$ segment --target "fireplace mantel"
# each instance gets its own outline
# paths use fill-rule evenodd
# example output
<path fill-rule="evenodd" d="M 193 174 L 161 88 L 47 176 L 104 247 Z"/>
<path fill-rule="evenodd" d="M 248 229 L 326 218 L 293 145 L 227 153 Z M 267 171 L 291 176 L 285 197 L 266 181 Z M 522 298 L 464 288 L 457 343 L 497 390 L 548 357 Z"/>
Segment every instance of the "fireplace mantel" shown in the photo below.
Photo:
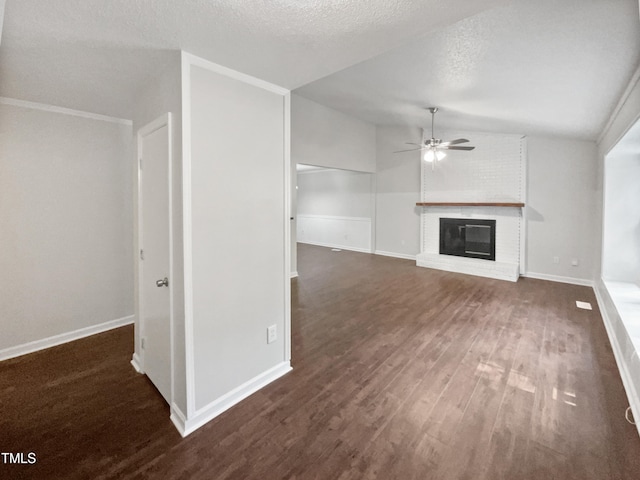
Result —
<path fill-rule="evenodd" d="M 520 202 L 417 202 L 416 206 L 428 207 L 432 206 L 437 207 L 445 206 L 458 207 L 518 207 L 520 208 L 525 206 L 525 204 Z"/>

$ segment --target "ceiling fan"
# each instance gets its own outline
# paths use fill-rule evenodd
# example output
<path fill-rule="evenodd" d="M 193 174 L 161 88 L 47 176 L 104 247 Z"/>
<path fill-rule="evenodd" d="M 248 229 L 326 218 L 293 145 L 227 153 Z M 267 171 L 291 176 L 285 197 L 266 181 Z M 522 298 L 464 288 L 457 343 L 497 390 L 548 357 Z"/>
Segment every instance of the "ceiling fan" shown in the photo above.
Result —
<path fill-rule="evenodd" d="M 428 109 L 431 113 L 432 117 L 432 131 L 431 138 L 424 141 L 424 144 L 420 144 L 408 142 L 406 144 L 415 146 L 418 148 L 397 151 L 392 153 L 398 153 L 422 150 L 426 151 L 423 157 L 425 161 L 432 163 L 432 168 L 434 168 L 435 161 L 441 161 L 446 155 L 444 150 L 457 150 L 470 151 L 474 149 L 474 146 L 457 146 L 460 144 L 469 142 L 468 139 L 461 138 L 445 142 L 440 139 L 436 139 L 434 135 L 434 121 L 435 113 L 439 111 L 437 107 L 431 107 Z"/>

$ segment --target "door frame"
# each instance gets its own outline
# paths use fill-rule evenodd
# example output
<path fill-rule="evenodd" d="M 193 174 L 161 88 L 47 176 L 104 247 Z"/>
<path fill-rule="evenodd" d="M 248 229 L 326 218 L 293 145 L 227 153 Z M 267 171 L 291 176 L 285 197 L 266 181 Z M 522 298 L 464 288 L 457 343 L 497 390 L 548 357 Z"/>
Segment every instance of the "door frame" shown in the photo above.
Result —
<path fill-rule="evenodd" d="M 169 239 L 169 270 L 168 274 L 169 282 L 169 322 L 170 350 L 169 354 L 170 368 L 170 406 L 175 398 L 174 389 L 174 330 L 174 267 L 173 248 L 174 244 L 173 235 L 173 191 L 172 187 L 173 171 L 173 141 L 172 116 L 171 112 L 167 112 L 139 129 L 136 134 L 137 150 L 136 163 L 137 185 L 137 239 L 135 253 L 137 257 L 137 319 L 138 337 L 136 343 L 133 363 L 137 360 L 138 365 L 134 365 L 140 374 L 145 372 L 145 350 L 142 346 L 142 342 L 145 336 L 144 306 L 142 300 L 142 286 L 144 279 L 144 264 L 141 253 L 144 244 L 143 231 L 143 210 L 142 173 L 144 166 L 142 161 L 143 155 L 143 138 L 163 127 L 167 127 L 168 142 L 167 153 L 168 164 L 167 175 L 168 209 Z"/>

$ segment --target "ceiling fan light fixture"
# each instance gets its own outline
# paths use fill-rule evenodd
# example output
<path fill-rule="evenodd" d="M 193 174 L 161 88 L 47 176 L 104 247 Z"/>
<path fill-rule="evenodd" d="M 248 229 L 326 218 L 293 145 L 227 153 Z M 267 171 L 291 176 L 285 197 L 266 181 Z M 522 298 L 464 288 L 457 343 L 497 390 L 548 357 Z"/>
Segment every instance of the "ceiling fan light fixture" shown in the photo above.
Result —
<path fill-rule="evenodd" d="M 439 161 L 445 158 L 446 157 L 446 153 L 436 148 L 430 148 L 428 149 L 427 149 L 423 157 L 424 161 L 430 163 L 435 161 Z"/>
<path fill-rule="evenodd" d="M 423 157 L 424 161 L 428 162 L 429 163 L 433 162 L 435 160 L 436 156 L 434 153 L 433 149 L 427 149 Z"/>

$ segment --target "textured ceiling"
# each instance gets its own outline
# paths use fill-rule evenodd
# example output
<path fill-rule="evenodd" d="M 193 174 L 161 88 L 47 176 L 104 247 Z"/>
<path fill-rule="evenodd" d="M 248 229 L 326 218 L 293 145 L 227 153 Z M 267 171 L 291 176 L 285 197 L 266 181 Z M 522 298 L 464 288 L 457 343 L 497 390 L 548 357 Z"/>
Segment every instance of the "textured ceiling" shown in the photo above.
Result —
<path fill-rule="evenodd" d="M 475 131 L 566 136 L 593 140 L 597 138 L 638 64 L 640 48 L 640 26 L 637 0 L 521 0 L 487 11 L 431 33 L 400 47 L 302 87 L 296 93 L 375 124 L 401 124 L 425 126 L 430 125 L 430 115 L 423 107 L 439 106 L 441 110 L 436 117 L 436 135 L 438 126 Z"/>
<path fill-rule="evenodd" d="M 121 117 L 132 118 L 131 105 L 136 93 L 167 61 L 168 51 L 182 49 L 212 61 L 288 88 L 295 88 L 388 50 L 422 34 L 446 26 L 500 4 L 507 0 L 264 0 L 243 1 L 234 0 L 7 0 L 0 50 L 0 95 Z"/>
<path fill-rule="evenodd" d="M 269 1 L 207 0 L 7 0 L 0 49 L 0 95 L 131 119 L 133 103 L 138 92 L 163 68 L 171 52 L 180 48 L 210 60 L 288 88 L 300 87 L 296 93 L 374 124 L 428 126 L 430 117 L 423 107 L 440 106 L 436 127 L 492 132 L 555 135 L 596 140 L 640 59 L 640 26 L 637 0 L 475 0 L 273 0 Z"/>

